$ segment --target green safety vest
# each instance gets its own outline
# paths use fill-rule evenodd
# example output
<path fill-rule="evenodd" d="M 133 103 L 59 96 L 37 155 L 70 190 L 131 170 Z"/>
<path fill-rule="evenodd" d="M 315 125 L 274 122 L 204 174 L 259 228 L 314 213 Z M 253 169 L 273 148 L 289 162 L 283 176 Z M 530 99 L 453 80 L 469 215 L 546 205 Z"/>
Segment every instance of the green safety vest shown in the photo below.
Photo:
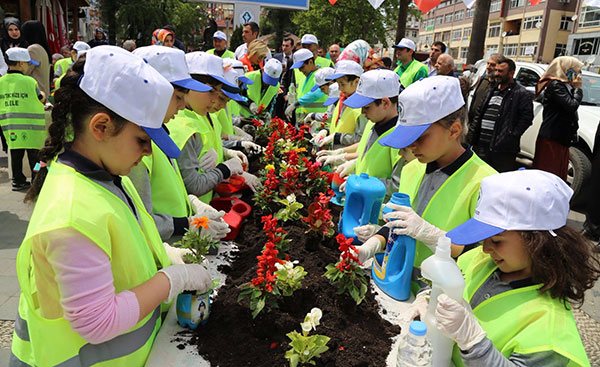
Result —
<path fill-rule="evenodd" d="M 540 294 L 539 290 L 543 284 L 539 284 L 506 291 L 484 301 L 473 309 L 473 313 L 495 347 L 507 358 L 514 354 L 528 354 L 546 351 L 553 351 L 569 359 L 569 366 L 590 366 L 586 353 L 571 310 L 565 308 L 563 302 L 556 298 L 552 298 L 549 291 Z M 484 253 L 481 246 L 460 256 L 458 260 L 458 264 L 465 277 L 464 298 L 469 302 L 477 290 L 492 274 L 498 267 L 488 254 Z M 455 346 L 453 356 L 453 363 L 457 366 L 464 366 L 461 359 L 459 349 Z"/>
<path fill-rule="evenodd" d="M 67 57 L 69 58 L 65 58 L 58 60 L 55 64 L 55 70 L 59 65 L 61 69 L 61 75 L 58 77 L 63 77 L 74 62 L 71 57 Z"/>
<path fill-rule="evenodd" d="M 9 73 L 0 78 L 0 126 L 8 145 L 9 149 L 41 149 L 44 145 L 47 134 L 45 128 L 45 117 L 44 106 L 40 101 L 36 92 L 37 83 L 34 78 L 18 73 Z"/>
<path fill-rule="evenodd" d="M 221 57 L 222 58 L 229 58 L 236 59 L 235 56 L 234 52 L 233 52 L 229 50 L 225 50 L 225 51 Z M 215 53 L 215 48 L 206 51 L 206 53 L 214 55 Z"/>
<path fill-rule="evenodd" d="M 50 319 L 43 316 L 44 293 L 49 293 L 47 289 L 41 290 L 36 286 L 35 273 L 40 272 L 53 272 L 46 261 L 34 261 L 32 249 L 37 246 L 39 236 L 56 229 L 73 228 L 87 237 L 106 253 L 111 263 L 115 293 L 136 287 L 153 277 L 159 269 L 171 265 L 152 217 L 145 211 L 144 206 L 131 181 L 126 177 L 122 177 L 122 185 L 132 199 L 139 217 L 138 221 L 127 204 L 109 191 L 68 166 L 54 161 L 49 167 L 49 171 L 37 201 L 23 242 L 18 251 L 16 268 L 21 291 L 18 314 L 20 319 L 16 322 L 12 350 L 15 357 L 24 356 L 29 359 L 20 361 L 33 366 L 81 366 L 83 361 L 99 366 L 143 366 L 148 356 L 155 337 L 161 325 L 160 313 L 167 305 L 161 305 L 126 332 L 108 341 L 92 345 L 71 329 L 69 322 L 62 317 Z"/>
<path fill-rule="evenodd" d="M 59 78 L 57 78 L 54 85 L 54 89 L 55 91 L 59 89 L 60 87 L 61 82 L 63 78 L 64 78 L 66 74 L 62 74 Z"/>
<path fill-rule="evenodd" d="M 315 112 L 326 112 L 327 107 L 322 104 L 328 99 L 328 95 L 324 95 L 320 99 L 310 103 L 306 105 L 299 105 L 296 111 L 297 115 L 304 114 Z M 299 84 L 300 88 L 297 88 L 297 98 L 298 100 L 303 96 L 311 91 L 311 90 L 315 84 L 315 72 L 312 72 L 303 80 L 302 84 Z"/>
<path fill-rule="evenodd" d="M 373 177 L 382 178 L 391 178 L 393 169 L 397 162 L 402 158 L 399 154 L 399 149 L 389 147 L 379 144 L 379 140 L 383 137 L 391 133 L 394 129 L 392 128 L 387 131 L 376 140 L 366 153 L 365 150 L 366 146 L 375 123 L 368 121 L 360 141 L 357 149 L 358 159 L 355 168 L 355 174 L 366 173 Z"/>
<path fill-rule="evenodd" d="M 333 62 L 329 59 L 317 56 L 315 59 L 315 65 L 320 68 L 327 67 L 332 67 L 333 69 L 334 65 Z M 297 87 L 298 89 L 303 83 L 306 77 L 298 68 L 294 70 L 295 83 Z"/>
<path fill-rule="evenodd" d="M 420 62 L 415 59 L 413 59 L 409 65 L 406 70 L 402 71 L 401 69 L 401 65 L 397 66 L 394 71 L 400 76 L 400 81 L 401 85 L 405 88 L 414 82 L 415 75 L 419 70 L 423 68 L 427 71 L 427 76 L 429 73 L 427 66 Z"/>
<path fill-rule="evenodd" d="M 218 111 L 217 114 L 219 118 L 218 119 L 221 125 L 221 133 L 223 134 L 234 135 L 233 122 L 233 116 L 240 116 L 240 107 L 238 103 L 234 100 L 229 100 L 226 105 L 224 109 Z"/>
<path fill-rule="evenodd" d="M 142 162 L 147 169 L 151 187 L 152 213 L 167 214 L 176 217 L 188 217 L 193 215 L 192 207 L 189 201 L 186 189 L 176 160 L 168 158 L 156 144 L 152 141 L 152 155 L 142 157 Z"/>
<path fill-rule="evenodd" d="M 498 173 L 474 153 L 472 157 L 468 160 L 441 185 L 430 200 L 421 216 L 425 220 L 444 231 L 448 231 L 472 218 L 479 195 L 479 189 L 482 178 Z M 416 197 L 426 170 L 426 164 L 420 163 L 417 158 L 403 166 L 400 179 L 399 192 L 409 195 L 413 208 L 417 202 Z M 421 242 L 417 240 L 414 266 L 419 267 L 422 261 L 433 254 L 431 250 Z"/>
<path fill-rule="evenodd" d="M 264 94 L 261 95 L 262 83 L 262 78 L 261 70 L 246 73 L 246 77 L 253 81 L 254 83 L 248 86 L 247 92 L 248 98 L 252 100 L 259 108 L 262 104 L 264 109 L 267 109 L 276 96 L 279 90 L 280 85 L 279 83 L 275 86 L 269 85 Z"/>
<path fill-rule="evenodd" d="M 334 109 L 330 123 L 329 134 L 330 135 L 337 133 L 354 134 L 356 127 L 356 123 L 358 119 L 362 112 L 362 108 L 352 108 L 345 106 L 342 102 L 338 101 Z M 340 117 L 340 109 L 342 111 Z"/>
<path fill-rule="evenodd" d="M 203 145 L 202 150 L 199 155 L 198 159 L 206 153 L 209 149 L 214 148 L 217 153 L 217 164 L 223 162 L 223 149 L 221 137 L 221 123 L 213 118 L 214 125 L 213 127 L 206 116 L 202 116 L 188 109 L 180 110 L 169 123 L 170 136 L 180 149 L 182 149 L 191 136 L 195 134 L 199 134 L 202 140 Z M 212 200 L 213 192 L 212 190 L 199 197 L 200 200 L 208 204 Z M 202 173 L 201 168 L 198 172 Z"/>

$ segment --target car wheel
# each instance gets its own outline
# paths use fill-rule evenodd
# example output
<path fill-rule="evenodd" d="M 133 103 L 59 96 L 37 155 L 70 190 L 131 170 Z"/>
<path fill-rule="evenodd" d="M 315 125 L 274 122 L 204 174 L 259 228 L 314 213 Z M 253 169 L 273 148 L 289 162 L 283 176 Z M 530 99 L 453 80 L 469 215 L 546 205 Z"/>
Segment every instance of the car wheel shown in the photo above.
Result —
<path fill-rule="evenodd" d="M 574 197 L 577 196 L 583 186 L 585 181 L 590 177 L 592 168 L 591 163 L 588 157 L 582 151 L 572 146 L 569 150 L 569 155 L 568 174 L 567 181 L 573 190 L 574 192 Z"/>

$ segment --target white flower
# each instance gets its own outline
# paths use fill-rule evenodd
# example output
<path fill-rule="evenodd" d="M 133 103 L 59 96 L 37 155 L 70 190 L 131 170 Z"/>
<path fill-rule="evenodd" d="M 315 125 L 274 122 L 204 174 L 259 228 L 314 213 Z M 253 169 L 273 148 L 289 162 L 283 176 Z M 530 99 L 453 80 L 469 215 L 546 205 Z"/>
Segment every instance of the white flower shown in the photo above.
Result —
<path fill-rule="evenodd" d="M 322 311 L 318 308 L 313 308 L 310 313 L 307 314 L 305 318 L 305 323 L 309 324 L 311 328 L 316 330 L 316 328 L 319 324 L 322 316 Z"/>
<path fill-rule="evenodd" d="M 296 198 L 295 194 L 291 194 L 287 196 L 286 197 L 287 202 L 288 200 L 288 204 L 291 204 L 296 202 Z"/>
<path fill-rule="evenodd" d="M 275 263 L 275 266 L 278 271 L 282 270 L 284 267 L 285 266 L 280 263 Z"/>
<path fill-rule="evenodd" d="M 298 269 L 289 269 L 288 272 L 288 276 L 292 278 L 296 275 L 297 272 L 298 274 Z"/>
<path fill-rule="evenodd" d="M 284 264 L 284 266 L 288 271 L 293 269 L 294 268 L 294 264 L 292 262 L 288 261 L 287 260 Z"/>
<path fill-rule="evenodd" d="M 302 324 L 301 322 L 301 327 L 304 332 L 310 332 L 310 331 L 312 327 L 310 323 L 308 322 L 303 322 Z"/>

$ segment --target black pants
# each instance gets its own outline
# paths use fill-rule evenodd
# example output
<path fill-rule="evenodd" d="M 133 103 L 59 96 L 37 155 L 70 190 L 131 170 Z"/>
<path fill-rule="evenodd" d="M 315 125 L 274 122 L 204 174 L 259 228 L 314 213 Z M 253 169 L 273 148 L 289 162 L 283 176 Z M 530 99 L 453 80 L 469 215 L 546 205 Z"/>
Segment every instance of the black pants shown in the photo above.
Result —
<path fill-rule="evenodd" d="M 488 149 L 482 150 L 480 149 L 475 151 L 482 159 L 500 173 L 505 172 L 516 170 L 516 163 L 515 161 L 518 153 L 495 152 L 487 150 Z"/>
<path fill-rule="evenodd" d="M 592 160 L 592 170 L 590 180 L 587 186 L 588 193 L 587 197 L 586 214 L 586 220 L 584 224 L 584 227 L 587 231 L 596 236 L 600 236 L 600 196 L 598 190 L 600 183 L 600 143 L 595 144 Z M 596 142 L 600 142 L 600 125 L 599 125 L 595 136 Z"/>
<path fill-rule="evenodd" d="M 38 162 L 39 158 L 38 159 L 39 150 L 35 149 L 10 149 L 11 160 L 11 164 L 13 179 L 13 183 L 18 184 L 22 184 L 26 182 L 26 177 L 24 176 L 22 167 L 23 165 L 23 159 L 25 155 L 26 151 L 28 159 L 30 168 L 32 173 L 32 181 L 35 174 L 33 170 L 36 163 Z"/>

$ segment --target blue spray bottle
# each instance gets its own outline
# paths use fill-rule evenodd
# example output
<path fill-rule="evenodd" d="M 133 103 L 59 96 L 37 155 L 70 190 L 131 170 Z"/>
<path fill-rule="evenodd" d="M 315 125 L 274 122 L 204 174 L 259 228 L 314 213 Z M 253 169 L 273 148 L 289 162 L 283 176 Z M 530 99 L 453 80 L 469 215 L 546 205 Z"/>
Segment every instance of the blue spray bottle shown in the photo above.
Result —
<path fill-rule="evenodd" d="M 380 254 L 376 254 L 373 262 L 372 271 L 373 280 L 382 291 L 394 299 L 403 301 L 410 298 L 410 286 L 416 246 L 416 240 L 408 236 L 393 234 L 393 227 L 390 232 L 390 236 L 386 245 L 385 253 Z M 401 193 L 394 193 L 389 202 L 396 204 L 410 207 L 410 199 L 408 195 Z M 385 206 L 381 214 L 387 214 L 393 210 Z"/>

